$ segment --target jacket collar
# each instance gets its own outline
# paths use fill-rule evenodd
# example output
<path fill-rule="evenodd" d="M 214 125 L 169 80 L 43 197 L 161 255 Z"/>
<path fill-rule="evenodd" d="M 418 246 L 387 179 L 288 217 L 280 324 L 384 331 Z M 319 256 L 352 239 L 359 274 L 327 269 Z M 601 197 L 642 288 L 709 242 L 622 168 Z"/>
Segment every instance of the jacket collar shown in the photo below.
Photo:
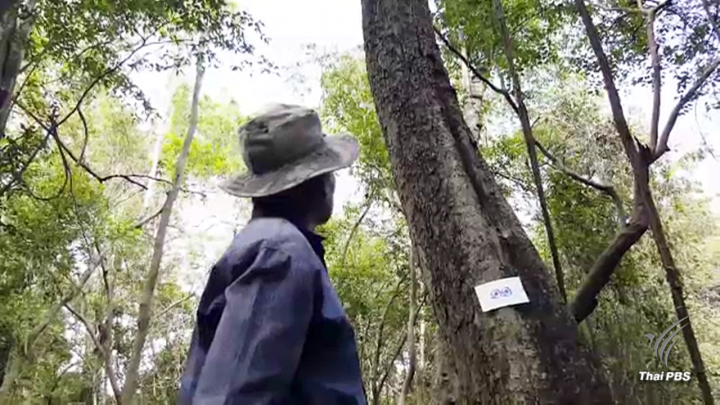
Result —
<path fill-rule="evenodd" d="M 325 261 L 325 250 L 323 244 L 325 238 L 318 234 L 308 229 L 297 221 L 286 216 L 274 214 L 268 214 L 256 212 L 257 213 L 253 213 L 252 219 L 266 217 L 278 217 L 286 220 L 292 224 L 301 232 L 325 267 L 327 270 L 327 265 Z"/>
<path fill-rule="evenodd" d="M 325 267 L 327 268 L 325 260 L 325 252 L 323 244 L 325 238 L 312 231 L 303 228 L 293 223 L 298 229 L 305 237 L 318 257 L 319 257 Z"/>

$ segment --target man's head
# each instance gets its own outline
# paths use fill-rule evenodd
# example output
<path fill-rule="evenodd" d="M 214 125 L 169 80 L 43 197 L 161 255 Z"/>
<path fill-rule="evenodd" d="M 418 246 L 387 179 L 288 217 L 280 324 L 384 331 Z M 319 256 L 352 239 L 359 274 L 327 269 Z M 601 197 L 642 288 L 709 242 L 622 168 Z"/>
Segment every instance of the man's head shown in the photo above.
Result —
<path fill-rule="evenodd" d="M 332 215 L 334 201 L 335 181 L 335 173 L 326 173 L 310 179 L 292 188 L 270 196 L 253 198 L 254 216 L 262 216 L 275 215 L 290 219 L 297 222 L 311 230 L 317 226 L 326 223 Z"/>
<path fill-rule="evenodd" d="M 236 176 L 223 183 L 220 187 L 231 195 L 252 198 L 257 211 L 303 221 L 305 226 L 314 226 L 327 222 L 332 212 L 335 181 L 333 172 L 351 165 L 358 157 L 359 149 L 356 140 L 345 134 L 330 136 L 324 135 L 319 117 L 315 111 L 299 106 L 277 104 L 266 107 L 239 129 L 239 138 L 248 172 Z"/>

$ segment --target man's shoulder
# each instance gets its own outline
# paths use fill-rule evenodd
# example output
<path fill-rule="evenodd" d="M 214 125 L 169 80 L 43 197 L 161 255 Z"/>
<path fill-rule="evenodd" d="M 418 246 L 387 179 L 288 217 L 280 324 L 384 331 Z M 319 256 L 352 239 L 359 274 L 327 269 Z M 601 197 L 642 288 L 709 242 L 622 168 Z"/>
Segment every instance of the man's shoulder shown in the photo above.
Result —
<path fill-rule="evenodd" d="M 274 218 L 273 217 L 252 219 L 235 238 L 230 250 L 242 250 L 249 249 L 253 250 L 266 249 L 271 249 L 278 250 L 291 255 L 302 255 L 312 253 L 312 249 L 305 237 L 297 227 L 287 220 L 280 218 Z"/>
<path fill-rule="evenodd" d="M 294 242 L 305 239 L 302 234 L 292 223 L 287 220 L 282 218 L 269 217 L 267 218 L 260 218 L 252 219 L 238 235 L 236 239 L 243 239 L 249 241 L 257 240 L 258 241 L 262 240 L 266 243 L 268 247 L 273 247 L 278 248 L 289 242 Z"/>

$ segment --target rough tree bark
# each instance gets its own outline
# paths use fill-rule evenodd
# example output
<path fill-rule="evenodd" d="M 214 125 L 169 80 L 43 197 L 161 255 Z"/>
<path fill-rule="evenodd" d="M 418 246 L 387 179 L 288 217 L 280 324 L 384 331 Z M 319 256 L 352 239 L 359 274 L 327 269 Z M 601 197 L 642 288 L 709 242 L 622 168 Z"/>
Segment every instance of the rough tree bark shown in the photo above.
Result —
<path fill-rule="evenodd" d="M 183 148 L 176 162 L 172 187 L 167 196 L 161 213 L 154 244 L 153 255 L 140 300 L 137 323 L 138 327 L 134 341 L 132 354 L 125 377 L 125 384 L 122 394 L 122 405 L 130 405 L 134 403 L 139 375 L 139 369 L 143 348 L 149 331 L 152 314 L 152 307 L 155 288 L 157 283 L 163 254 L 166 234 L 172 212 L 173 205 L 182 187 L 182 180 L 189 153 L 189 149 L 196 131 L 198 119 L 198 105 L 204 69 L 200 60 L 198 60 L 191 110 L 191 116 L 187 135 L 184 141 Z"/>
<path fill-rule="evenodd" d="M 458 381 L 460 403 L 611 403 L 609 389 L 586 350 L 578 344 L 576 325 L 563 305 L 543 263 L 475 148 L 435 42 L 428 2 L 408 0 L 362 0 L 366 58 L 372 93 L 391 159 L 391 166 L 421 268 L 429 274 L 429 291 L 443 339 L 450 349 Z M 482 313 L 473 289 L 475 285 L 509 276 L 520 276 L 531 303 Z"/>
<path fill-rule="evenodd" d="M 625 118 L 620 98 L 613 77 L 613 73 L 606 55 L 603 49 L 600 36 L 593 22 L 584 0 L 575 0 L 575 4 L 586 30 L 587 36 L 596 58 L 602 74 L 616 128 L 623 144 L 626 154 L 631 163 L 636 185 L 640 187 L 640 191 L 636 196 L 636 204 L 642 204 L 647 212 L 648 221 L 666 274 L 666 278 L 671 288 L 671 295 L 678 320 L 687 318 L 687 326 L 681 329 L 705 405 L 712 405 L 714 401 L 699 348 L 685 303 L 681 275 L 675 263 L 664 233 L 661 220 L 648 185 L 648 169 L 652 163 L 664 154 L 668 149 L 667 145 L 668 139 L 681 110 L 685 105 L 696 97 L 698 91 L 710 76 L 720 65 L 720 56 L 711 62 L 675 105 L 658 140 L 658 126 L 660 103 L 660 96 L 653 97 L 653 111 L 649 146 L 643 145 L 633 139 Z M 646 14 L 647 29 L 651 62 L 653 69 L 653 93 L 659 95 L 661 88 L 659 76 L 659 63 L 653 25 L 655 13 L 667 3 L 662 2 L 650 9 L 645 9 L 639 1 L 640 11 Z"/>
<path fill-rule="evenodd" d="M 619 216 L 621 223 L 620 229 L 608 246 L 594 263 L 576 296 L 569 305 L 575 319 L 579 323 L 586 319 L 597 306 L 597 298 L 602 290 L 609 282 L 611 277 L 624 255 L 640 238 L 648 228 L 647 217 L 644 213 L 643 204 L 635 204 L 633 215 L 629 218 L 630 222 L 626 223 L 622 201 L 612 187 L 600 184 L 584 178 L 554 163 L 556 167 L 575 180 L 608 194 L 613 200 L 618 209 Z M 508 104 L 519 117 L 525 116 L 527 121 L 527 109 L 522 113 L 519 107 L 513 99 L 509 92 L 494 85 L 478 71 L 460 51 L 458 51 L 442 33 L 436 29 L 437 34 L 447 48 L 462 61 L 465 66 L 482 82 L 505 99 Z M 539 143 L 533 138 L 534 144 L 547 155 Z"/>

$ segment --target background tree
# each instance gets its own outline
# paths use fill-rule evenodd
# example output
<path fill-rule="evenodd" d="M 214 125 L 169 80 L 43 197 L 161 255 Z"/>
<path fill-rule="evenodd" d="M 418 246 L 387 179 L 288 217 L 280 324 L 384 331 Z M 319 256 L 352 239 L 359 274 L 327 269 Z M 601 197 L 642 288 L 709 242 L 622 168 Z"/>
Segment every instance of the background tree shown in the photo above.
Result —
<path fill-rule="evenodd" d="M 646 5 L 639 1 L 637 12 L 644 16 L 647 29 L 647 44 L 652 70 L 653 105 L 648 145 L 634 139 L 628 127 L 614 79 L 612 69 L 604 50 L 600 37 L 587 8 L 582 0 L 577 0 L 575 3 L 586 30 L 587 35 L 601 71 L 611 108 L 616 129 L 622 141 L 625 153 L 633 169 L 633 174 L 639 187 L 635 200 L 647 210 L 648 220 L 671 291 L 678 319 L 684 319 L 689 317 L 684 295 L 681 276 L 670 249 L 655 202 L 648 186 L 648 172 L 650 165 L 668 151 L 668 138 L 673 129 L 679 114 L 698 96 L 698 92 L 708 81 L 717 85 L 720 75 L 714 75 L 720 63 L 720 56 L 710 56 L 715 54 L 720 43 L 720 31 L 717 27 L 717 20 L 704 1 L 703 8 L 707 15 L 706 30 L 711 31 L 716 35 L 681 37 L 680 46 L 685 57 L 675 61 L 680 75 L 680 86 L 679 99 L 673 108 L 663 129 L 659 130 L 660 107 L 662 83 L 658 42 L 655 36 L 655 18 L 669 4 L 665 2 Z M 712 391 L 708 381 L 702 358 L 691 322 L 688 318 L 688 323 L 682 332 L 705 403 L 710 404 L 714 403 Z M 703 66 L 696 78 L 692 78 L 686 73 L 688 66 Z M 706 44 L 707 49 L 696 49 L 697 41 Z M 673 54 L 673 47 L 668 47 L 664 53 Z M 696 4 L 685 8 L 701 8 Z M 709 57 L 712 62 L 704 62 Z M 686 9 L 677 13 L 686 13 Z"/>
<path fill-rule="evenodd" d="M 198 108 L 202 79 L 204 72 L 203 61 L 198 58 L 191 108 L 191 113 L 188 131 L 179 156 L 174 167 L 172 185 L 161 211 L 154 244 L 152 258 L 141 296 L 140 296 L 137 332 L 134 340 L 132 356 L 125 377 L 125 384 L 122 395 L 122 403 L 134 404 L 139 368 L 144 346 L 148 333 L 152 316 L 152 309 L 154 293 L 156 287 L 163 255 L 166 234 L 172 212 L 173 206 L 182 185 L 182 180 L 187 163 L 189 152 L 198 124 Z"/>

